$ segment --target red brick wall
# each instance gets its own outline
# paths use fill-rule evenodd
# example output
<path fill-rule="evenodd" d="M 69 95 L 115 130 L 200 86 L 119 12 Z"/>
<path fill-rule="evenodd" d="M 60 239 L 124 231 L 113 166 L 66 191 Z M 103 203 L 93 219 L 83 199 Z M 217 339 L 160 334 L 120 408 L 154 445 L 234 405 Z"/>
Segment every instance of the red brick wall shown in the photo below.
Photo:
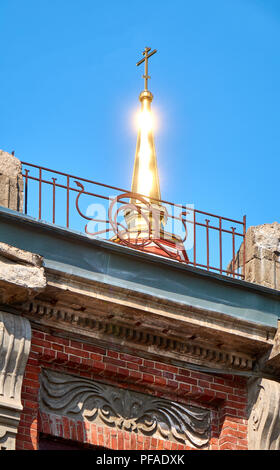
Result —
<path fill-rule="evenodd" d="M 118 449 L 189 449 L 194 448 L 164 440 L 98 425 L 94 423 L 74 421 L 67 418 L 40 412 L 38 401 L 40 367 L 47 367 L 93 379 L 144 393 L 148 393 L 165 398 L 210 409 L 212 417 L 211 440 L 208 448 L 213 450 L 240 449 L 247 449 L 246 392 L 246 382 L 243 378 L 231 376 L 211 375 L 177 367 L 152 360 L 147 360 L 135 355 L 120 353 L 112 350 L 62 338 L 33 330 L 32 344 L 23 382 L 22 395 L 23 410 L 17 436 L 17 449 L 38 449 L 39 432 L 77 441 Z"/>

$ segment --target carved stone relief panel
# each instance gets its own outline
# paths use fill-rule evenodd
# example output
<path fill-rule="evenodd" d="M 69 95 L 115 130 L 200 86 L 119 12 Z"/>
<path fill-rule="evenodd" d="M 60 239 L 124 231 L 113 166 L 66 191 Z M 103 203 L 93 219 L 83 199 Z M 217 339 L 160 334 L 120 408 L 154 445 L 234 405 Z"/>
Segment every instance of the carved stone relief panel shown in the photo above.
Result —
<path fill-rule="evenodd" d="M 105 384 L 81 377 L 61 373 L 47 369 L 42 369 L 40 396 L 40 406 L 41 410 L 49 413 L 62 415 L 74 419 L 93 421 L 124 430 L 143 434 L 184 444 L 191 444 L 197 448 L 208 445 L 210 437 L 210 411 L 205 409 L 178 403 L 149 395 Z"/>
<path fill-rule="evenodd" d="M 250 450 L 280 450 L 280 384 L 277 382 L 265 379 L 252 379 L 249 385 L 248 394 L 248 401 L 249 405 L 248 410 L 248 445 Z"/>

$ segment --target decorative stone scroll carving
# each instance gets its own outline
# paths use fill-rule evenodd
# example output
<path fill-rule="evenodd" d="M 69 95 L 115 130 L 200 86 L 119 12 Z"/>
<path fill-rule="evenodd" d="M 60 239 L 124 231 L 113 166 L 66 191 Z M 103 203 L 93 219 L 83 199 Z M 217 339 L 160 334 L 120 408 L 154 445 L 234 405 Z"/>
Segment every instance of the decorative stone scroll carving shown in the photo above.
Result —
<path fill-rule="evenodd" d="M 254 379 L 249 383 L 248 398 L 249 405 L 248 434 L 248 445 L 250 450 L 280 450 L 280 383 L 265 379 Z"/>
<path fill-rule="evenodd" d="M 40 408 L 45 412 L 62 415 L 74 419 L 94 421 L 125 430 L 165 439 L 185 444 L 190 443 L 197 447 L 201 447 L 208 444 L 210 436 L 210 411 L 186 405 L 140 393 L 107 385 L 81 377 L 64 374 L 43 368 L 41 378 Z"/>
<path fill-rule="evenodd" d="M 21 412 L 22 408 L 21 399 L 21 391 L 24 372 L 30 349 L 31 331 L 29 321 L 19 316 L 0 311 L 0 449 L 15 450 L 15 440 Z"/>

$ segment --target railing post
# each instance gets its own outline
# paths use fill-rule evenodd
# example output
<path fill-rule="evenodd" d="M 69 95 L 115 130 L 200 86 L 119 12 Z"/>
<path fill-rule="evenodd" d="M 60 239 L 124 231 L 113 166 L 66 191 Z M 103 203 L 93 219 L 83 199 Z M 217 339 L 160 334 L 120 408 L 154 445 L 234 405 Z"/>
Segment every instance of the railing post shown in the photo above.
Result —
<path fill-rule="evenodd" d="M 220 274 L 224 273 L 223 272 L 222 267 L 222 219 L 223 218 L 219 217 L 219 241 L 220 257 Z"/>
<path fill-rule="evenodd" d="M 206 223 L 206 233 L 207 249 L 207 269 L 209 272 L 209 224 L 210 220 L 209 219 L 205 219 Z"/>
<path fill-rule="evenodd" d="M 194 239 L 193 256 L 193 262 L 195 267 L 196 265 L 196 211 L 194 208 L 193 223 L 193 235 Z"/>
<path fill-rule="evenodd" d="M 55 225 L 55 183 L 57 179 L 58 178 L 52 178 L 53 182 L 53 222 Z"/>
<path fill-rule="evenodd" d="M 28 208 L 28 176 L 29 170 L 25 169 L 25 175 L 23 175 L 25 179 L 25 184 L 24 197 L 25 213 L 26 214 L 27 214 Z"/>
<path fill-rule="evenodd" d="M 42 190 L 42 170 L 43 169 L 39 168 L 39 220 L 41 220 L 41 211 L 42 213 L 41 206 Z"/>
<path fill-rule="evenodd" d="M 66 225 L 68 229 L 69 227 L 69 188 L 70 184 L 69 179 L 70 179 L 68 174 L 67 177 L 67 205 L 66 212 L 67 210 L 66 215 Z"/>
<path fill-rule="evenodd" d="M 246 263 L 246 215 L 244 215 L 243 218 L 243 277 L 244 281 L 246 279 L 245 275 Z"/>
<path fill-rule="evenodd" d="M 235 227 L 231 227 L 232 229 L 232 272 L 234 279 L 235 277 L 235 232 L 236 228 Z"/>

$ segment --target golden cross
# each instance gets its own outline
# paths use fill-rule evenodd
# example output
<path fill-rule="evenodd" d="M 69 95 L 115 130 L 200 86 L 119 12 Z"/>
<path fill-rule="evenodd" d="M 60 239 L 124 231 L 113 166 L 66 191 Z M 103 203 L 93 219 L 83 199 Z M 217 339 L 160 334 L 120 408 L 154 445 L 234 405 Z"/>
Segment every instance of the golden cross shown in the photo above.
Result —
<path fill-rule="evenodd" d="M 145 49 L 142 54 L 144 55 L 144 58 L 139 61 L 136 65 L 138 66 L 145 61 L 145 75 L 143 75 L 145 87 L 145 91 L 149 90 L 148 89 L 148 79 L 152 78 L 148 75 L 148 59 L 158 51 L 156 50 L 155 50 L 149 53 L 149 52 L 151 49 L 152 48 L 145 47 Z"/>

